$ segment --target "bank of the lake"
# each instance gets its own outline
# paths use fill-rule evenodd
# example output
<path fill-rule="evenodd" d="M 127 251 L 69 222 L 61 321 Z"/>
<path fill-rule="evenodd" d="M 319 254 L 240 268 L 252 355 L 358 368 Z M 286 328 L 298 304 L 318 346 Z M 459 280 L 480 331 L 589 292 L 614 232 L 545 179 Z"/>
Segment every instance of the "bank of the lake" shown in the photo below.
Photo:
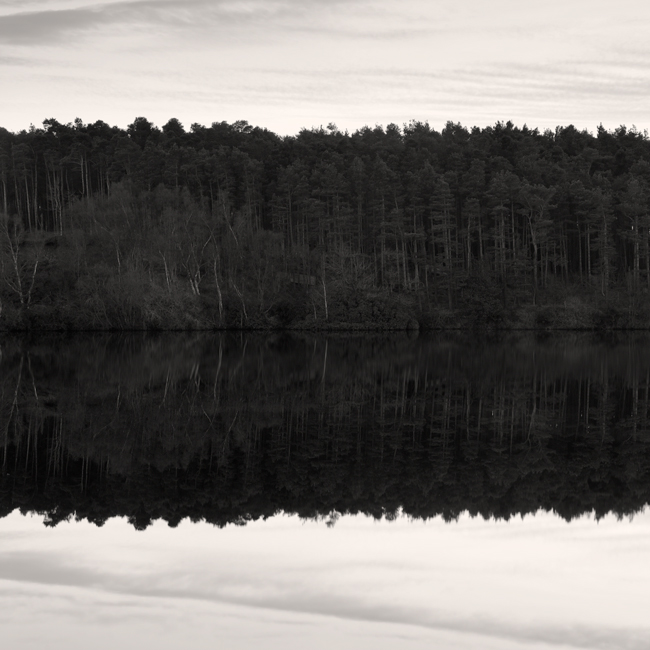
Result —
<path fill-rule="evenodd" d="M 20 286 L 6 270 L 4 287 L 0 287 L 0 331 L 164 330 L 281 329 L 321 331 L 338 330 L 437 330 L 458 329 L 482 331 L 583 329 L 587 330 L 646 329 L 650 326 L 650 305 L 646 289 L 634 290 L 628 285 L 611 286 L 605 295 L 597 277 L 568 285 L 556 283 L 534 294 L 525 284 L 502 287 L 477 272 L 459 282 L 452 301 L 437 286 L 411 291 L 354 286 L 341 275 L 302 275 L 270 270 L 264 277 L 247 277 L 245 282 L 221 282 L 208 274 L 199 285 L 180 272 L 172 278 L 152 262 L 118 268 L 101 261 L 101 256 L 92 254 L 81 264 L 75 259 L 74 242 L 67 236 L 49 237 L 46 252 L 37 262 L 25 254 Z"/>

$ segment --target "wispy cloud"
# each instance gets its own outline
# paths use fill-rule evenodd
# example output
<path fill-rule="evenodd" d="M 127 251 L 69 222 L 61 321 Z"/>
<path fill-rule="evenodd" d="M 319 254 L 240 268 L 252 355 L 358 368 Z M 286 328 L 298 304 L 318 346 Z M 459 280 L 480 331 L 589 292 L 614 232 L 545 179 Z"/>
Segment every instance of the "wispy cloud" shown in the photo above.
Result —
<path fill-rule="evenodd" d="M 338 26 L 316 25 L 290 25 L 285 28 L 288 32 L 301 33 L 307 33 L 325 36 L 334 36 L 338 38 L 378 40 L 389 41 L 410 39 L 428 36 L 441 32 L 432 27 L 415 27 L 411 28 L 397 27 L 385 27 L 381 29 L 367 29 L 344 24 Z"/>
<path fill-rule="evenodd" d="M 22 57 L 7 55 L 0 54 L 0 66 L 30 66 L 35 64 L 36 60 L 25 57 Z"/>
<path fill-rule="evenodd" d="M 471 99 L 498 100 L 506 103 L 512 100 L 534 101 L 544 104 L 557 99 L 590 101 L 596 99 L 620 102 L 621 97 L 650 100 L 650 75 L 645 68 L 634 65 L 627 66 L 623 63 L 605 69 L 595 64 L 558 63 L 554 64 L 513 64 L 508 66 L 488 65 L 419 72 L 407 69 L 307 69 L 290 71 L 272 68 L 242 69 L 238 71 L 240 79 L 235 76 L 223 79 L 222 90 L 232 92 L 237 90 L 229 85 L 236 82 L 239 93 L 254 92 L 270 101 L 302 100 L 311 103 L 356 103 L 364 96 L 368 98 L 376 94 L 384 96 L 386 102 L 401 101 L 407 97 L 418 105 L 448 94 L 460 101 Z M 207 97 L 213 97 L 215 92 L 204 87 L 201 91 Z M 256 81 L 248 86 L 242 78 Z"/>
<path fill-rule="evenodd" d="M 390 37 L 400 32 L 391 26 L 384 30 L 354 30 L 343 20 L 339 21 L 339 28 L 324 24 L 320 29 L 318 16 L 341 12 L 346 13 L 351 7 L 377 4 L 366 0 L 347 1 L 340 0 L 240 0 L 126 0 L 116 2 L 87 4 L 86 6 L 51 9 L 37 6 L 31 11 L 22 11 L 0 15 L 0 43 L 27 45 L 41 45 L 61 42 L 67 35 L 88 33 L 117 27 L 135 30 L 139 27 L 164 27 L 173 30 L 216 28 L 221 32 L 225 28 L 248 27 L 262 27 L 267 31 L 271 29 L 332 31 L 342 34 L 365 35 L 375 35 L 383 33 Z M 17 7 L 21 5 L 10 3 L 8 7 Z"/>
<path fill-rule="evenodd" d="M 125 2 L 95 3 L 81 7 L 61 8 L 54 9 L 38 7 L 30 11 L 21 11 L 0 16 L 0 43 L 28 45 L 44 45 L 61 42 L 70 34 L 94 33 L 99 30 L 106 30 L 116 26 L 134 29 L 143 25 L 155 26 L 163 24 L 178 25 L 188 18 L 187 6 L 197 11 L 207 4 L 203 0 L 187 0 L 183 4 L 166 0 L 130 0 Z M 183 11 L 179 11 L 183 7 L 187 8 Z"/>
<path fill-rule="evenodd" d="M 585 15 L 579 7 L 559 0 L 537 6 L 525 7 L 511 0 L 496 0 L 489 8 L 474 0 L 438 1 L 434 6 L 423 0 L 405 0 L 398 5 L 390 0 L 106 0 L 0 0 L 0 43 L 29 44 L 59 43 L 66 35 L 114 29 L 135 29 L 140 26 L 161 27 L 178 30 L 209 28 L 223 34 L 223 27 L 259 27 L 268 34 L 274 31 L 321 33 L 362 38 L 401 38 L 434 31 L 456 32 L 465 39 L 472 34 L 490 34 L 508 42 L 515 38 L 526 38 L 530 43 L 550 39 L 557 45 L 563 44 L 568 34 L 572 43 L 588 40 L 596 34 L 615 34 L 617 29 L 638 31 L 646 17 L 637 11 L 633 20 L 620 14 L 605 26 L 599 15 Z"/>
<path fill-rule="evenodd" d="M 90 28 L 102 20 L 98 11 L 91 9 L 72 9 L 67 10 L 21 12 L 0 17 L 0 43 L 29 45 L 36 44 L 40 45 L 60 41 L 67 33 Z"/>

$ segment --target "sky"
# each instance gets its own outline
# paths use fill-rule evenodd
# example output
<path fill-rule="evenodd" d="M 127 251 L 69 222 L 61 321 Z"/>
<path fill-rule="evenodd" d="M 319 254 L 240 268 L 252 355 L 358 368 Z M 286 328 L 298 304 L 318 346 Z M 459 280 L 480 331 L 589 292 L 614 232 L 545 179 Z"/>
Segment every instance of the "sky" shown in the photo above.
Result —
<path fill-rule="evenodd" d="M 334 527 L 284 516 L 223 529 L 184 521 L 176 530 L 159 521 L 142 533 L 134 530 L 125 520 L 112 519 L 102 529 L 83 522 L 63 523 L 53 529 L 43 526 L 42 517 L 24 517 L 16 512 L 0 520 L 0 627 L 5 648 L 68 650 L 154 647 L 159 650 L 176 648 L 246 650 L 352 649 L 459 650 L 646 650 L 650 629 L 647 607 L 650 597 L 650 510 L 629 521 L 608 516 L 598 522 L 586 517 L 568 523 L 549 513 L 496 522 L 462 516 L 457 523 L 446 524 L 442 520 L 378 522 L 359 516 L 341 518 Z"/>
<path fill-rule="evenodd" d="M 439 130 L 448 121 L 482 127 L 509 120 L 520 126 L 543 129 L 570 124 L 593 131 L 602 123 L 607 129 L 633 125 L 642 131 L 650 127 L 650 3 L 640 0 L 552 0 L 524 2 L 513 0 L 238 0 L 0 0 L 0 126 L 13 131 L 41 125 L 46 117 L 69 123 L 79 116 L 86 123 L 98 120 L 124 127 L 140 115 L 161 126 L 174 116 L 185 125 L 242 120 L 286 136 L 332 123 L 349 132 L 367 126 L 426 121 Z"/>

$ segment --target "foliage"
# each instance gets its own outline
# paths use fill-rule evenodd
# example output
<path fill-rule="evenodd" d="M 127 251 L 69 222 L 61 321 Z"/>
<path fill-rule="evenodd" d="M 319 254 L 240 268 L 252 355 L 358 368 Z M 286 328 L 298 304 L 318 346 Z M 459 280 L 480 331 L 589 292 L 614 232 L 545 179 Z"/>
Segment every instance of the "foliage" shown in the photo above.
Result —
<path fill-rule="evenodd" d="M 331 327 L 404 328 L 415 320 L 419 326 L 459 325 L 491 329 L 522 327 L 633 327 L 641 323 L 650 283 L 650 142 L 645 133 L 622 127 L 610 133 L 600 127 L 595 135 L 569 126 L 543 132 L 502 122 L 479 130 L 450 122 L 439 132 L 420 122 L 341 133 L 334 125 L 284 138 L 242 121 L 186 128 L 174 118 L 160 129 L 141 116 L 124 130 L 100 122 L 63 124 L 47 118 L 42 127 L 16 133 L 0 130 L 0 295 L 2 328 L 216 328 Z M 563 297 L 580 295 L 577 313 Z"/>

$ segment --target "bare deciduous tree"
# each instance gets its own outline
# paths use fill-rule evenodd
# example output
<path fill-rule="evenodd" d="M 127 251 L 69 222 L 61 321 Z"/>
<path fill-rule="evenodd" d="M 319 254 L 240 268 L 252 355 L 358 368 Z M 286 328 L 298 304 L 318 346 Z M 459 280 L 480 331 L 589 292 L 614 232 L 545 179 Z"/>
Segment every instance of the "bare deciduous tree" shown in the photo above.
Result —
<path fill-rule="evenodd" d="M 25 239 L 24 227 L 19 219 L 11 218 L 6 215 L 0 215 L 0 268 L 4 282 L 9 289 L 19 297 L 21 308 L 25 309 L 30 307 L 37 272 L 42 252 L 42 245 L 34 245 L 32 255 L 21 254 L 21 247 Z"/>

